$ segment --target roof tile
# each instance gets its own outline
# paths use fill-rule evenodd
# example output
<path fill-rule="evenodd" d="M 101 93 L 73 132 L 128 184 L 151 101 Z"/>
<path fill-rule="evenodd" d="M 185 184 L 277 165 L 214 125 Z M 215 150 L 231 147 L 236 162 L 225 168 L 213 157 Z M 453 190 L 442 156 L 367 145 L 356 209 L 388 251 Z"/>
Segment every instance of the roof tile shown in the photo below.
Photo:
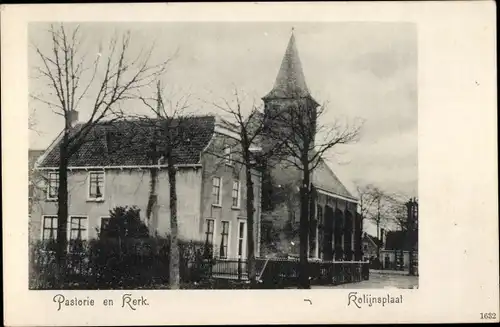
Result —
<path fill-rule="evenodd" d="M 69 167 L 82 167 L 131 166 L 151 165 L 152 142 L 154 138 L 155 126 L 159 126 L 161 120 L 153 119 L 146 120 L 134 120 L 104 121 L 94 125 L 86 136 L 82 145 L 76 153 L 69 158 Z M 177 164 L 195 164 L 199 163 L 201 153 L 209 142 L 214 132 L 215 116 L 195 116 L 176 120 L 177 126 L 168 129 L 162 128 L 163 134 L 168 131 L 177 135 L 182 132 L 181 140 L 175 147 L 173 151 Z M 59 163 L 59 148 L 58 143 L 47 155 L 39 167 L 57 167 Z M 165 146 L 167 137 L 160 137 L 160 147 Z M 73 133 L 82 128 L 83 125 L 76 125 Z"/>

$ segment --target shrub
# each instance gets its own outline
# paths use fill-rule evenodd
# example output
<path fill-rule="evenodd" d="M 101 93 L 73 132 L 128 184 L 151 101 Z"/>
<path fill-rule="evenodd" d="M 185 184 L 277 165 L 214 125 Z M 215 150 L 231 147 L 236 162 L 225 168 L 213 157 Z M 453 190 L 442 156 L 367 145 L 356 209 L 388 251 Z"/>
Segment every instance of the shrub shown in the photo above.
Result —
<path fill-rule="evenodd" d="M 169 238 L 151 237 L 144 239 L 130 239 L 119 242 L 115 239 L 99 239 L 77 245 L 78 250 L 68 251 L 67 260 L 67 265 L 64 271 L 65 280 L 57 279 L 57 267 L 53 242 L 38 242 L 31 249 L 30 289 L 112 289 L 135 288 L 150 288 L 167 287 L 169 275 L 169 252 L 170 242 Z M 180 242 L 179 246 L 181 255 L 180 270 L 181 281 L 185 283 L 198 282 L 206 276 L 212 264 L 205 259 L 205 245 L 197 242 Z"/>
<path fill-rule="evenodd" d="M 168 284 L 170 241 L 169 237 L 150 236 L 147 228 L 140 219 L 139 208 L 118 207 L 111 211 L 111 218 L 108 224 L 98 238 L 87 242 L 79 241 L 72 241 L 69 245 L 66 263 L 62 273 L 57 276 L 57 264 L 55 254 L 55 242 L 40 241 L 33 244 L 30 248 L 30 289 L 109 289 L 166 288 Z M 211 263 L 204 259 L 211 254 L 203 243 L 179 241 L 180 259 L 180 275 L 182 283 L 189 283 L 201 280 L 211 267 Z"/>

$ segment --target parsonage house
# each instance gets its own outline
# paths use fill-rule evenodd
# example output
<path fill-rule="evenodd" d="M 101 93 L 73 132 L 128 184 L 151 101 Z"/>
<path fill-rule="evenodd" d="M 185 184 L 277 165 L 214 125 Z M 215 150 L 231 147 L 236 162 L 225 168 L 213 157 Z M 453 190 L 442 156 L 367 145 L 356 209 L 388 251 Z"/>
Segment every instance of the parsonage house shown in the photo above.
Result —
<path fill-rule="evenodd" d="M 100 229 L 105 228 L 110 210 L 119 206 L 137 206 L 141 211 L 141 216 L 152 234 L 167 235 L 170 229 L 169 208 L 169 185 L 165 160 L 161 157 L 154 165 L 148 158 L 149 144 L 154 127 L 150 123 L 146 127 L 133 119 L 98 123 L 88 135 L 88 139 L 77 152 L 69 158 L 68 179 L 69 199 L 68 238 L 95 239 Z M 176 177 L 179 236 L 180 240 L 207 242 L 214 245 L 214 254 L 221 258 L 245 257 L 247 242 L 247 225 L 245 202 L 246 193 L 245 172 L 236 158 L 239 134 L 233 132 L 215 116 L 193 116 L 184 119 L 183 124 L 191 132 L 176 145 L 173 151 L 176 157 L 177 172 Z M 36 170 L 45 176 L 46 185 L 35 189 L 39 200 L 32 206 L 32 234 L 44 240 L 57 237 L 57 197 L 59 182 L 58 170 L 60 135 L 38 160 Z M 261 175 L 256 170 L 253 175 L 254 193 L 256 198 L 254 232 L 256 243 L 256 255 L 259 254 L 260 215 Z M 153 210 L 147 210 L 152 178 L 156 178 L 156 188 L 157 204 Z M 159 172 L 152 177 L 152 168 Z M 81 124 L 76 123 L 73 128 L 81 128 Z"/>

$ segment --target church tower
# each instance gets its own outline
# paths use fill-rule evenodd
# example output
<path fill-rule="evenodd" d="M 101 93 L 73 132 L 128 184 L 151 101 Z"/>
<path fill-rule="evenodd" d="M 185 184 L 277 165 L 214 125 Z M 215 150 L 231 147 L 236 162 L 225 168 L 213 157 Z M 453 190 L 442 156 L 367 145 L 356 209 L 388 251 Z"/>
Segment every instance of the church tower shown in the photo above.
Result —
<path fill-rule="evenodd" d="M 266 118 L 271 117 L 275 117 L 280 112 L 290 110 L 301 111 L 296 113 L 295 117 L 301 117 L 301 119 L 313 118 L 315 120 L 316 116 L 316 109 L 319 105 L 312 97 L 307 86 L 302 66 L 297 49 L 293 28 L 292 32 L 273 87 L 271 91 L 262 98 L 265 106 L 264 113 Z M 313 121 L 313 127 L 315 130 L 315 121 Z"/>
<path fill-rule="evenodd" d="M 264 107 L 264 136 L 261 144 L 266 151 L 273 149 L 275 143 L 281 140 L 297 137 L 297 141 L 301 143 L 303 134 L 297 131 L 302 129 L 312 132 L 312 143 L 316 132 L 316 110 L 319 105 L 311 95 L 307 86 L 297 47 L 293 29 L 272 90 L 263 97 Z M 278 163 L 263 159 L 261 164 L 264 168 L 263 179 L 263 209 L 272 211 L 276 205 L 275 195 L 284 191 L 275 187 L 282 187 L 294 189 L 300 184 L 301 178 L 299 170 L 282 167 L 277 167 Z M 277 133 L 279 133 L 279 139 L 276 139 Z"/>

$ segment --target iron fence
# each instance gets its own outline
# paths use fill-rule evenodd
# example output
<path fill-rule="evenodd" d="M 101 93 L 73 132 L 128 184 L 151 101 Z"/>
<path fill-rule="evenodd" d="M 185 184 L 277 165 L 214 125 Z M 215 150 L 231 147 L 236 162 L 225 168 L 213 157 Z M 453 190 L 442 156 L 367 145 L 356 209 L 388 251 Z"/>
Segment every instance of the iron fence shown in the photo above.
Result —
<path fill-rule="evenodd" d="M 136 253 L 118 257 L 97 257 L 87 252 L 69 252 L 67 256 L 65 274 L 69 289 L 78 286 L 104 289 L 124 286 L 133 287 L 138 285 L 163 284 L 168 283 L 168 255 L 161 255 L 149 253 Z M 248 261 L 241 259 L 223 259 L 219 258 L 195 260 L 187 260 L 183 256 L 181 267 L 181 280 L 188 282 L 215 280 L 225 280 L 248 281 Z M 334 285 L 345 283 L 358 282 L 369 278 L 369 263 L 358 261 L 331 261 L 309 260 L 308 268 L 311 284 Z M 255 263 L 257 280 L 266 288 L 279 288 L 287 286 L 297 285 L 300 271 L 300 261 L 296 258 L 256 258 Z M 46 289 L 57 288 L 61 281 L 55 276 L 56 266 L 56 257 L 53 251 L 40 250 L 32 254 L 30 274 L 30 289 Z"/>
<path fill-rule="evenodd" d="M 346 283 L 358 282 L 369 279 L 369 263 L 362 261 L 328 261 L 312 260 L 308 262 L 309 275 L 312 284 L 329 284 L 334 285 Z M 261 282 L 268 285 L 283 286 L 296 283 L 299 276 L 299 269 L 300 264 L 298 259 L 266 258 L 256 258 L 256 267 L 257 279 Z M 211 267 L 207 270 L 209 275 L 205 277 L 244 280 L 248 280 L 247 265 L 247 261 L 240 259 L 220 259 L 216 258 L 211 262 Z"/>

